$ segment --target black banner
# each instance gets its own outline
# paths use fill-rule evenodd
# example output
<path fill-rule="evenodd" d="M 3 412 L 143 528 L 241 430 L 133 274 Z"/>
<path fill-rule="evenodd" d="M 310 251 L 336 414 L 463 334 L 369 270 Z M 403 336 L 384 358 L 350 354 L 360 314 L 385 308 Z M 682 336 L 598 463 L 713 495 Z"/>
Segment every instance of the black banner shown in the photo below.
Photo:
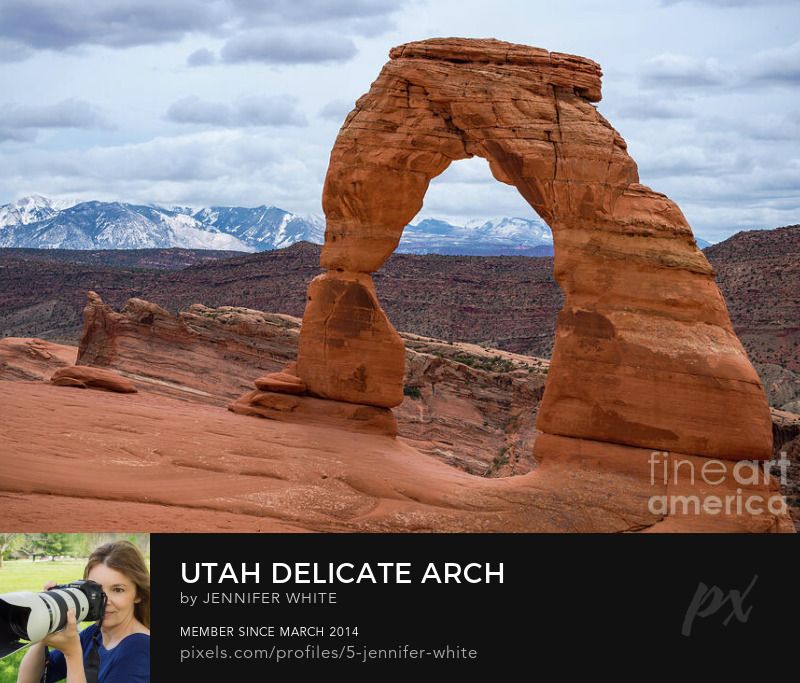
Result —
<path fill-rule="evenodd" d="M 180 676 L 196 680 L 247 680 L 256 675 L 294 675 L 319 670 L 365 676 L 380 671 L 465 675 L 553 665 L 582 668 L 590 662 L 607 664 L 612 653 L 639 650 L 674 664 L 718 645 L 767 652 L 796 628 L 798 593 L 791 568 L 798 544 L 795 535 L 756 536 L 422 535 L 174 535 L 152 535 L 151 557 L 153 581 L 153 679 Z"/>

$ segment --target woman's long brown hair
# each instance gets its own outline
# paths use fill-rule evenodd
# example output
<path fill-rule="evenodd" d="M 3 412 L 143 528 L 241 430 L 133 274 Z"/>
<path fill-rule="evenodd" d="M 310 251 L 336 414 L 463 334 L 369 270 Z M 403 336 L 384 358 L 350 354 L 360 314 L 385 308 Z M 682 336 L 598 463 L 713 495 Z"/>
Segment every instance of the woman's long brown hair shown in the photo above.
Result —
<path fill-rule="evenodd" d="M 137 620 L 149 629 L 150 628 L 151 602 L 150 575 L 142 553 L 134 544 L 128 541 L 117 541 L 104 544 L 96 549 L 89 558 L 84 573 L 84 579 L 96 565 L 102 564 L 122 573 L 132 581 L 136 588 L 136 596 L 140 601 L 134 605 L 134 614 Z"/>

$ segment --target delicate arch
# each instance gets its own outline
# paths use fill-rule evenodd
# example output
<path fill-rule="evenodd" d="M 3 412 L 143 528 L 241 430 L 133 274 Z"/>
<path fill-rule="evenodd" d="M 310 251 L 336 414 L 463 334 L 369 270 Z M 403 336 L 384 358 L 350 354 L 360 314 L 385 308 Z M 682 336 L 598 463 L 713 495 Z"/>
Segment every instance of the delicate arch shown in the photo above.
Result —
<path fill-rule="evenodd" d="M 476 155 L 486 158 L 496 179 L 514 186 L 552 228 L 555 246 L 554 274 L 566 297 L 559 317 L 550 372 L 538 419 L 539 429 L 548 434 L 733 459 L 770 457 L 772 424 L 761 384 L 732 328 L 724 300 L 679 208 L 667 197 L 639 184 L 637 169 L 622 138 L 590 103 L 600 101 L 600 67 L 589 59 L 491 40 L 437 39 L 397 46 L 370 90 L 347 117 L 332 151 L 322 201 L 328 225 L 320 264 L 329 271 L 311 282 L 300 340 L 298 371 L 309 392 L 321 397 L 387 407 L 402 402 L 403 344 L 380 307 L 370 276 L 397 247 L 405 225 L 419 212 L 429 182 L 453 161 Z"/>

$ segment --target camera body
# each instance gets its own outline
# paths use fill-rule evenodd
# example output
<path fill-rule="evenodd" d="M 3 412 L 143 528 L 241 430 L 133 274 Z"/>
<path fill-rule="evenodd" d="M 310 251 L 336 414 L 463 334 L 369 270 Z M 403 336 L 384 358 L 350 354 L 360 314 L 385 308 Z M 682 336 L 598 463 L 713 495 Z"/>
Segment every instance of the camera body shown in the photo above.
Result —
<path fill-rule="evenodd" d="M 64 628 L 67 622 L 67 610 L 74 609 L 77 622 L 101 620 L 108 598 L 99 584 L 93 581 L 81 579 L 66 584 L 58 585 L 46 591 L 36 593 L 30 592 L 20 592 L 0 594 L 0 658 L 41 640 L 48 635 Z"/>
<path fill-rule="evenodd" d="M 76 615 L 76 621 L 96 621 L 102 618 L 108 598 L 99 584 L 93 581 L 85 579 L 81 579 L 65 584 L 57 585 L 45 592 L 46 595 L 61 596 L 65 597 L 66 609 L 61 610 L 63 619 L 59 621 L 58 627 L 48 631 L 51 633 L 62 629 L 66 624 L 66 610 L 73 607 Z M 72 602 L 66 600 L 67 596 Z"/>

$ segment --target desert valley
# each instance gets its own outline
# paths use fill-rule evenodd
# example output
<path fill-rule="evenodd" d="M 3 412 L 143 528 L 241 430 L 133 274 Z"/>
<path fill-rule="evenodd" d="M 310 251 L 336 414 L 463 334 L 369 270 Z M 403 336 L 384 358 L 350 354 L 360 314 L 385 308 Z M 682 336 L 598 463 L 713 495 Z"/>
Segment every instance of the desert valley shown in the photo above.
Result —
<path fill-rule="evenodd" d="M 552 275 L 552 258 L 394 255 L 376 280 L 379 295 L 402 334 L 406 349 L 405 395 L 397 415 L 397 442 L 377 434 L 341 432 L 341 424 L 310 416 L 291 423 L 249 419 L 227 412 L 225 406 L 251 388 L 256 375 L 277 371 L 296 358 L 305 286 L 319 271 L 319 246 L 300 242 L 283 250 L 248 255 L 185 250 L 84 251 L 0 250 L 3 334 L 0 369 L 8 451 L 27 466 L 4 469 L 0 501 L 21 526 L 83 529 L 90 523 L 111 529 L 127 518 L 154 529 L 344 530 L 525 529 L 533 511 L 538 519 L 546 503 L 529 510 L 524 498 L 538 491 L 510 478 L 537 469 L 533 449 L 537 409 L 544 390 L 556 318 L 562 299 Z M 707 250 L 737 329 L 761 377 L 772 407 L 775 454 L 785 449 L 790 457 L 790 484 L 784 491 L 797 524 L 800 441 L 800 379 L 798 373 L 799 312 L 787 284 L 798 279 L 796 254 L 800 246 L 800 226 L 740 234 Z M 79 391 L 50 385 L 52 374 L 77 362 L 88 368 L 108 369 L 133 382 L 138 394 Z M 598 519 L 556 517 L 534 529 L 593 530 Z M 648 520 L 621 521 L 622 510 L 609 512 L 600 527 L 619 530 L 647 527 Z M 607 490 L 621 492 L 631 479 L 609 473 L 604 480 Z M 565 503 L 577 493 L 566 488 L 557 494 Z M 350 458 L 354 438 L 359 439 L 359 455 Z M 98 519 L 96 498 L 102 498 L 104 513 Z M 516 314 L 502 314 L 510 301 Z"/>

